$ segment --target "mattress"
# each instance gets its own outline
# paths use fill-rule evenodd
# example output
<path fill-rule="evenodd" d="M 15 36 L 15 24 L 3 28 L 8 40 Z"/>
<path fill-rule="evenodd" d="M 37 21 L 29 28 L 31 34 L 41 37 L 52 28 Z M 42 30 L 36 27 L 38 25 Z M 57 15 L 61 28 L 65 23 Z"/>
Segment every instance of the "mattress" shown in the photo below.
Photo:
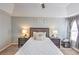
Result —
<path fill-rule="evenodd" d="M 54 43 L 48 38 L 46 38 L 43 40 L 34 40 L 32 36 L 19 50 L 15 55 L 63 55 L 63 54 L 60 50 L 60 49 L 56 47 Z"/>

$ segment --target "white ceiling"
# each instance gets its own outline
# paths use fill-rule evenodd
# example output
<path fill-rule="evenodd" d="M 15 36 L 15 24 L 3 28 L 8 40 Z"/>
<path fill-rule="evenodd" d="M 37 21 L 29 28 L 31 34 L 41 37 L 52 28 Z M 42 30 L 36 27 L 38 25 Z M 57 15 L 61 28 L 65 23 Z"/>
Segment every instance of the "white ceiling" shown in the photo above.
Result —
<path fill-rule="evenodd" d="M 0 3 L 0 9 L 1 9 L 9 13 L 11 16 L 20 16 L 20 17 L 67 17 L 67 16 L 71 16 L 72 14 L 78 13 L 78 11 L 79 10 L 78 7 L 75 6 L 79 5 L 79 4 L 76 5 L 76 4 L 71 4 L 71 3 L 45 3 L 45 8 L 44 9 L 42 8 L 40 3 L 16 3 L 16 4 L 13 4 L 13 3 Z M 75 12 L 73 13 L 73 11 Z M 76 7 L 76 8 L 75 8 Z M 73 10 L 74 9 L 74 10 Z M 75 9 L 76 9 L 76 10 Z M 77 11 L 77 12 L 76 12 Z"/>
<path fill-rule="evenodd" d="M 9 12 L 7 13 L 12 14 L 13 13 L 14 5 L 13 3 L 0 3 L 0 9 L 2 9 L 4 11 Z"/>
<path fill-rule="evenodd" d="M 67 14 L 68 12 L 67 16 L 70 16 L 79 15 L 79 3 L 71 3 L 71 4 L 67 6 Z"/>
<path fill-rule="evenodd" d="M 58 3 L 59 4 L 55 3 L 57 4 L 52 3 L 54 4 L 50 3 L 45 4 L 45 8 L 44 9 L 42 8 L 40 3 L 35 3 L 37 4 L 33 3 L 25 3 L 27 4 L 21 3 L 23 4 L 15 4 L 15 6 L 12 16 L 21 16 L 34 17 L 63 17 L 67 15 L 66 10 L 67 9 L 65 9 L 68 4 L 64 3 L 66 4 L 62 4 Z"/>

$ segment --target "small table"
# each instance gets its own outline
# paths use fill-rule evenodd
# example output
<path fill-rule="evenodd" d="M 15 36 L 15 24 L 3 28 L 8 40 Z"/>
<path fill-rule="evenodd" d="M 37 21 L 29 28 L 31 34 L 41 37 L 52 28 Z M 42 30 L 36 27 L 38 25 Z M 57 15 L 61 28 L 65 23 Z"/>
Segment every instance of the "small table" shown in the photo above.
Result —
<path fill-rule="evenodd" d="M 58 38 L 50 38 L 53 43 L 59 48 L 60 48 L 60 39 Z"/>
<path fill-rule="evenodd" d="M 70 42 L 68 41 L 66 42 L 62 42 L 63 47 L 68 48 L 70 48 Z"/>
<path fill-rule="evenodd" d="M 25 44 L 25 42 L 30 38 L 18 38 L 18 46 L 19 48 Z"/>

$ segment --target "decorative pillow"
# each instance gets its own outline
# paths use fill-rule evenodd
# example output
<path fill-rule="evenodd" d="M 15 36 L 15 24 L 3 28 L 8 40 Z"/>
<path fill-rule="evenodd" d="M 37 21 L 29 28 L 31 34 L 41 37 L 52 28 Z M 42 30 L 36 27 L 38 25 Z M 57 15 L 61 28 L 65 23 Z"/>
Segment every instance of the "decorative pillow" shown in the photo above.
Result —
<path fill-rule="evenodd" d="M 36 40 L 43 40 L 43 34 L 42 33 L 38 33 L 36 37 Z"/>
<path fill-rule="evenodd" d="M 46 36 L 46 32 L 33 32 L 33 36 L 34 40 L 43 40 Z"/>
<path fill-rule="evenodd" d="M 43 39 L 46 38 L 46 32 L 40 32 L 42 33 L 38 33 L 42 35 Z"/>

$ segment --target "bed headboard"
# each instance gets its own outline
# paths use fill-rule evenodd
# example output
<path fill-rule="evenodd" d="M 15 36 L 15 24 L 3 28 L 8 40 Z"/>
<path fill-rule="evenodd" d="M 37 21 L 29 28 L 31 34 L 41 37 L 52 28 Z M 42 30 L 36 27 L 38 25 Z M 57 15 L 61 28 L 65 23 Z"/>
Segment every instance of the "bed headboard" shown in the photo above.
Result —
<path fill-rule="evenodd" d="M 46 37 L 49 37 L 49 28 L 30 28 L 30 37 L 34 36 L 33 35 L 33 32 L 46 32 Z"/>

